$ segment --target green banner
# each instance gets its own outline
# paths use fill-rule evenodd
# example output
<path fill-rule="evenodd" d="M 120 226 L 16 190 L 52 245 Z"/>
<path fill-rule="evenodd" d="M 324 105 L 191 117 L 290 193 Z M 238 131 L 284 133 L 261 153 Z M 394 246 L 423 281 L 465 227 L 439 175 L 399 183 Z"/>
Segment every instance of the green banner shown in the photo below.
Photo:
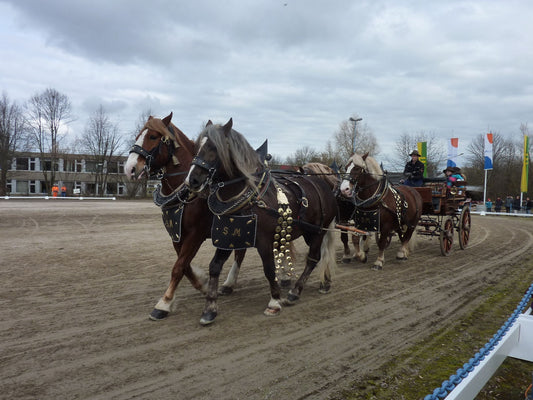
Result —
<path fill-rule="evenodd" d="M 526 135 L 524 135 L 524 144 L 523 163 L 521 181 L 521 192 L 526 193 L 528 190 L 528 180 L 529 158 L 529 137 Z"/>
<path fill-rule="evenodd" d="M 417 145 L 417 149 L 420 154 L 419 160 L 424 164 L 424 171 L 423 175 L 426 179 L 427 175 L 427 142 L 418 142 Z"/>

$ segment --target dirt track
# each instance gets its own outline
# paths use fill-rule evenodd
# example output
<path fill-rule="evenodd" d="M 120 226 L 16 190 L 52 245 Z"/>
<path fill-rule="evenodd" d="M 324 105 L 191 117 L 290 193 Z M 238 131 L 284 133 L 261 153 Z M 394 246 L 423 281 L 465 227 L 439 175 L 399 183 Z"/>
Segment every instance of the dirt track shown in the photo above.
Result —
<path fill-rule="evenodd" d="M 440 255 L 438 240 L 419 237 L 417 250 L 406 263 L 395 261 L 396 239 L 387 252 L 384 271 L 370 271 L 369 264 L 340 264 L 331 294 L 319 295 L 317 277 L 312 275 L 297 306 L 285 307 L 278 317 L 269 318 L 261 314 L 269 299 L 268 286 L 255 250 L 248 252 L 235 294 L 219 298 L 219 315 L 214 325 L 205 328 L 198 323 L 204 303 L 203 297 L 184 279 L 177 291 L 177 309 L 165 321 L 151 322 L 147 316 L 166 288 L 175 254 L 160 218 L 160 210 L 149 201 L 130 201 L 0 200 L 0 303 L 2 310 L 0 325 L 0 399 L 25 399 L 325 399 L 347 386 L 353 378 L 370 372 L 408 346 L 437 330 L 483 301 L 482 290 L 511 273 L 510 266 L 533 251 L 533 219 L 473 216 L 473 229 L 468 249 L 462 251 L 454 242 L 454 253 L 446 258 Z M 211 243 L 206 241 L 194 263 L 205 268 L 212 254 Z M 370 263 L 376 258 L 374 248 L 370 253 Z"/>

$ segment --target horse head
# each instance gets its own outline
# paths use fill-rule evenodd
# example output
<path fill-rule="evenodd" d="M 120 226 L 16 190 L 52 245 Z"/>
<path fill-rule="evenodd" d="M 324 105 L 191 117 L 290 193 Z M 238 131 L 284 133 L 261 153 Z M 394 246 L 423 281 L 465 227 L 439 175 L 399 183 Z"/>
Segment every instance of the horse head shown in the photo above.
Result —
<path fill-rule="evenodd" d="M 193 154 L 194 143 L 183 134 L 175 125 L 171 123 L 172 112 L 167 117 L 160 119 L 150 116 L 142 129 L 135 139 L 135 143 L 130 150 L 129 156 L 124 167 L 125 174 L 131 179 L 141 179 L 144 175 L 148 176 L 158 174 L 162 177 L 166 171 L 175 171 L 181 169 L 184 171 L 189 167 Z"/>
<path fill-rule="evenodd" d="M 221 187 L 227 179 L 242 178 L 242 181 L 253 181 L 252 174 L 263 166 L 259 156 L 243 136 L 238 132 L 232 129 L 233 122 L 231 118 L 225 125 L 215 124 L 209 122 L 199 136 L 196 142 L 196 155 L 193 160 L 185 182 L 193 192 L 201 192 L 212 183 L 217 182 Z"/>
<path fill-rule="evenodd" d="M 368 153 L 361 155 L 354 153 L 350 158 L 346 166 L 346 175 L 341 184 L 340 189 L 341 194 L 347 198 L 351 198 L 360 190 L 384 179 L 384 174 L 382 169 L 376 160 L 368 155 Z"/>

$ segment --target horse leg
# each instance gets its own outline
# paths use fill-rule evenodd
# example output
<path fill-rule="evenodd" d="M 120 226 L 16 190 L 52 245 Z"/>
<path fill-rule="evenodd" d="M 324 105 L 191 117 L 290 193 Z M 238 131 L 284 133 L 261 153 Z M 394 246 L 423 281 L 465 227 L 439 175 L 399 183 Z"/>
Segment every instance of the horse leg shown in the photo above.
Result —
<path fill-rule="evenodd" d="M 294 287 L 290 290 L 287 296 L 288 304 L 293 304 L 299 300 L 302 291 L 305 283 L 308 279 L 311 273 L 314 269 L 320 260 L 321 250 L 320 252 L 321 243 L 323 239 L 323 234 L 314 238 L 312 242 L 306 240 L 310 245 L 309 252 L 307 258 L 305 267 L 303 272 L 299 278 L 296 282 Z"/>
<path fill-rule="evenodd" d="M 209 265 L 209 277 L 208 288 L 206 296 L 206 303 L 199 324 L 206 325 L 213 323 L 217 315 L 217 305 L 218 285 L 220 273 L 223 265 L 227 260 L 231 254 L 233 250 L 227 250 L 217 249 L 214 256 Z"/>
<path fill-rule="evenodd" d="M 354 256 L 356 258 L 362 263 L 366 263 L 368 258 L 367 255 L 369 250 L 368 237 L 366 236 L 360 237 L 362 236 L 352 235 L 352 241 L 355 249 Z M 361 242 L 363 242 L 363 250 L 361 250 Z"/>
<path fill-rule="evenodd" d="M 228 295 L 232 293 L 233 289 L 236 284 L 241 265 L 247 250 L 243 250 L 235 250 L 234 255 L 234 261 L 226 279 L 222 286 L 220 287 L 219 292 L 220 295 Z"/>
<path fill-rule="evenodd" d="M 414 242 L 413 238 L 414 228 L 409 228 L 406 233 L 401 236 L 400 235 L 401 242 L 401 246 L 397 253 L 396 258 L 400 260 L 407 260 L 408 257 L 411 250 L 411 242 Z"/>
<path fill-rule="evenodd" d="M 385 252 L 385 250 L 390 242 L 389 236 L 384 234 L 380 234 L 377 238 L 377 243 L 379 251 L 378 252 L 378 256 L 372 268 L 372 269 L 377 270 L 382 270 L 385 258 L 384 256 Z"/>
<path fill-rule="evenodd" d="M 266 309 L 264 310 L 264 314 L 268 316 L 275 316 L 280 314 L 282 308 L 281 289 L 276 277 L 276 270 L 272 246 L 266 246 L 266 248 L 258 250 L 263 263 L 263 268 L 264 274 L 269 283 L 271 297 Z"/>
<path fill-rule="evenodd" d="M 152 311 L 149 318 L 152 320 L 161 320 L 166 318 L 171 310 L 175 297 L 175 292 L 179 283 L 185 274 L 193 286 L 199 290 L 205 292 L 206 288 L 206 283 L 205 274 L 201 270 L 191 268 L 190 263 L 200 247 L 201 241 L 191 240 L 187 240 L 182 243 L 178 243 L 174 244 L 175 249 L 178 257 L 172 269 L 170 283 L 163 296 L 158 302 Z M 192 245 L 190 244 L 198 241 L 198 245 Z"/>
<path fill-rule="evenodd" d="M 344 248 L 343 252 L 342 261 L 344 263 L 348 263 L 350 262 L 352 258 L 350 254 L 350 250 L 348 242 L 348 234 L 345 232 L 341 232 L 341 241 L 343 244 L 343 248 Z"/>

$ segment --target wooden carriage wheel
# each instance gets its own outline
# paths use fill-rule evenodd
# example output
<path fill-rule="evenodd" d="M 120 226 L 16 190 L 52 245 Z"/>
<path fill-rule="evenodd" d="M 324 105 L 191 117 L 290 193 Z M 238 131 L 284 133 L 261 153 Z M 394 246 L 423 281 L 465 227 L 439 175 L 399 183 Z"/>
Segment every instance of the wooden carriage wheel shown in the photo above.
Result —
<path fill-rule="evenodd" d="M 443 221 L 440 233 L 440 242 L 441 254 L 444 256 L 449 256 L 451 252 L 453 241 L 453 237 L 454 225 L 452 217 L 448 217 Z"/>
<path fill-rule="evenodd" d="M 459 228 L 458 232 L 459 240 L 459 244 L 461 249 L 465 249 L 467 247 L 470 235 L 471 224 L 471 220 L 470 207 L 467 205 L 465 205 L 462 210 L 459 219 Z"/>

